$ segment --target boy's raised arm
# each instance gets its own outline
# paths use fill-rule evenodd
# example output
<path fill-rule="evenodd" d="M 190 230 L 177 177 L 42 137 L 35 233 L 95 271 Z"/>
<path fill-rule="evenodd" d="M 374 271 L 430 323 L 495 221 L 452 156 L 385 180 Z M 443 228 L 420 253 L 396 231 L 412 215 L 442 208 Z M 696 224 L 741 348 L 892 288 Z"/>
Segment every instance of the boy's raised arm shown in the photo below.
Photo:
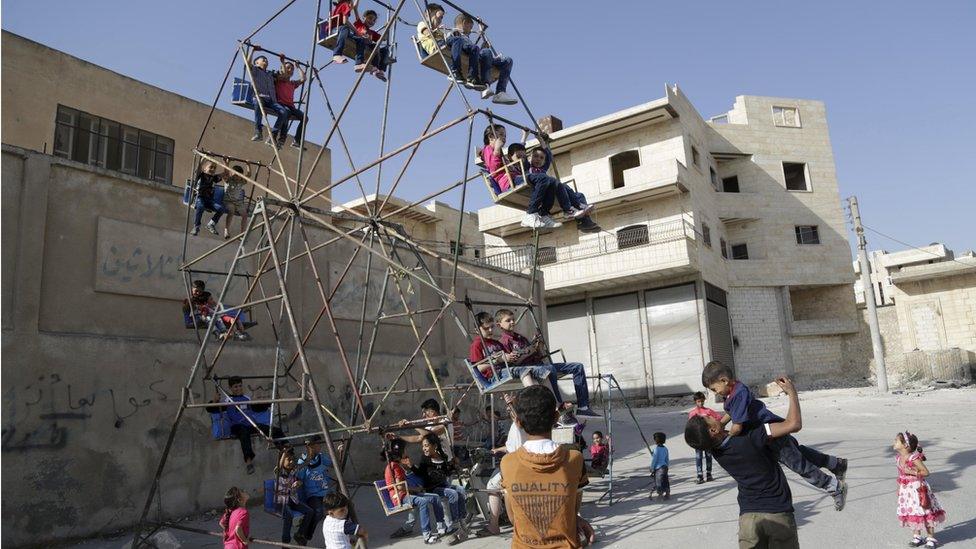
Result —
<path fill-rule="evenodd" d="M 790 400 L 789 410 L 787 416 L 784 421 L 775 423 L 768 423 L 768 434 L 770 438 L 777 438 L 789 435 L 793 433 L 798 432 L 802 429 L 802 419 L 800 405 L 797 392 L 793 383 L 789 378 L 783 377 L 775 380 L 788 396 Z"/>

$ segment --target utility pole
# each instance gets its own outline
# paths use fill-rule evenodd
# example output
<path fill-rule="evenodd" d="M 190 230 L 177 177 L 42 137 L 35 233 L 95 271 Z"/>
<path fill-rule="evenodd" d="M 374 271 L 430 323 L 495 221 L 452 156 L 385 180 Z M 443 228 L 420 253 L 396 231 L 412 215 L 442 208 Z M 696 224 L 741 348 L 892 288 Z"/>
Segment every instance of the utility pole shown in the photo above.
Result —
<path fill-rule="evenodd" d="M 879 392 L 888 393 L 888 382 L 885 361 L 878 320 L 874 289 L 871 279 L 871 267 L 866 250 L 866 240 L 861 220 L 857 198 L 851 195 L 848 200 L 855 232 L 858 240 L 858 255 L 860 266 L 860 273 L 868 316 L 868 322 L 871 334 L 873 353 L 875 359 L 877 383 Z"/>

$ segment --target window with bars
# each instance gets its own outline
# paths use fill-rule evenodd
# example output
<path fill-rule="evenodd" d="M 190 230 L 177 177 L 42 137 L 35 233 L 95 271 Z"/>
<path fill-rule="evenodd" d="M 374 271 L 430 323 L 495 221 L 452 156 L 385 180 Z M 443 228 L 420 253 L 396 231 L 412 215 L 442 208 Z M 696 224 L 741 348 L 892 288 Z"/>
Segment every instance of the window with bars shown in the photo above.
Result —
<path fill-rule="evenodd" d="M 797 128 L 801 127 L 799 113 L 796 107 L 773 106 L 773 115 L 774 125 L 781 127 L 792 127 Z"/>
<path fill-rule="evenodd" d="M 745 260 L 749 259 L 748 247 L 746 243 L 740 243 L 738 244 L 733 244 L 731 247 L 731 258 L 734 260 Z"/>
<path fill-rule="evenodd" d="M 557 261 L 557 257 L 556 248 L 552 246 L 539 247 L 537 257 L 538 265 L 545 265 L 554 263 Z"/>
<path fill-rule="evenodd" d="M 810 244 L 820 244 L 818 229 L 818 226 L 795 226 L 795 235 L 797 244 L 805 245 Z"/>
<path fill-rule="evenodd" d="M 648 225 L 642 224 L 640 225 L 635 225 L 622 228 L 617 231 L 617 249 L 624 249 L 644 245 L 649 243 Z"/>
<path fill-rule="evenodd" d="M 457 241 L 451 240 L 450 243 L 450 254 L 453 255 L 456 253 L 459 257 L 464 255 L 464 246 L 462 242 L 459 249 Z"/>
<path fill-rule="evenodd" d="M 72 108 L 58 105 L 53 151 L 55 155 L 150 180 L 172 184 L 175 143 L 172 139 L 83 112 Z"/>

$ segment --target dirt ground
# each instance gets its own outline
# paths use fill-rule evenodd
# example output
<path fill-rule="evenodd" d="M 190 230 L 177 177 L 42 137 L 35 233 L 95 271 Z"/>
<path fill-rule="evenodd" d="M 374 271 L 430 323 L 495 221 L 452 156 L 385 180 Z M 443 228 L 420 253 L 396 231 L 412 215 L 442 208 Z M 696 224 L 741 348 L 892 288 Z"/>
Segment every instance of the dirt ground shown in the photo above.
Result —
<path fill-rule="evenodd" d="M 905 547 L 911 532 L 900 527 L 895 516 L 896 471 L 891 444 L 897 432 L 907 429 L 919 435 L 928 457 L 927 465 L 932 472 L 930 482 L 949 517 L 936 536 L 947 547 L 976 547 L 976 424 L 970 414 L 976 406 L 976 387 L 879 395 L 869 388 L 801 392 L 804 428 L 797 436 L 801 443 L 850 460 L 848 502 L 845 511 L 835 512 L 831 499 L 804 483 L 797 475 L 787 471 L 793 494 L 801 545 L 808 547 Z M 634 410 L 647 439 L 656 431 L 667 432 L 671 461 L 672 499 L 665 503 L 647 500 L 649 458 L 632 420 L 621 408 L 614 408 L 614 436 L 616 451 L 613 506 L 597 500 L 608 487 L 609 479 L 594 479 L 586 493 L 582 514 L 597 528 L 598 546 L 628 548 L 650 545 L 661 548 L 702 546 L 736 548 L 737 517 L 736 484 L 715 464 L 715 481 L 696 486 L 694 453 L 682 440 L 687 407 L 655 407 Z M 373 491 L 362 488 L 355 497 L 362 521 L 370 533 L 370 547 L 396 546 L 405 549 L 424 546 L 420 535 L 395 541 L 388 538 L 405 516 L 384 517 Z M 220 547 L 219 539 L 171 530 L 163 532 L 159 547 Z M 252 513 L 252 536 L 278 540 L 281 521 L 256 509 Z M 458 546 L 470 548 L 507 546 L 511 537 L 509 529 L 501 538 L 470 539 Z M 127 540 L 119 538 L 89 541 L 75 546 L 93 549 L 124 547 Z M 785 415 L 786 397 L 764 399 L 772 410 Z M 185 522 L 188 526 L 216 530 L 215 519 Z M 586 436 L 594 429 L 607 430 L 602 421 L 590 421 Z M 322 547 L 320 532 L 311 546 Z"/>

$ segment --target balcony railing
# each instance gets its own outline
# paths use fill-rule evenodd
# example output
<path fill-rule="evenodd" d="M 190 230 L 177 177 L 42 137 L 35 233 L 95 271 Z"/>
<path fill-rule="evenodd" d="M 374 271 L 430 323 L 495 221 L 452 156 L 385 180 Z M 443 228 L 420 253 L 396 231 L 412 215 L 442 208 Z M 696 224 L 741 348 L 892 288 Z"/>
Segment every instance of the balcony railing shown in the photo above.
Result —
<path fill-rule="evenodd" d="M 671 221 L 651 224 L 638 224 L 623 228 L 612 234 L 601 235 L 594 239 L 588 239 L 578 244 L 560 247 L 546 246 L 540 247 L 538 256 L 539 266 L 562 263 L 613 253 L 618 251 L 650 246 L 686 239 L 695 239 L 694 226 L 688 220 L 679 219 Z M 483 263 L 495 267 L 518 272 L 523 272 L 531 268 L 534 255 L 531 246 L 517 250 L 490 255 L 479 260 Z"/>

